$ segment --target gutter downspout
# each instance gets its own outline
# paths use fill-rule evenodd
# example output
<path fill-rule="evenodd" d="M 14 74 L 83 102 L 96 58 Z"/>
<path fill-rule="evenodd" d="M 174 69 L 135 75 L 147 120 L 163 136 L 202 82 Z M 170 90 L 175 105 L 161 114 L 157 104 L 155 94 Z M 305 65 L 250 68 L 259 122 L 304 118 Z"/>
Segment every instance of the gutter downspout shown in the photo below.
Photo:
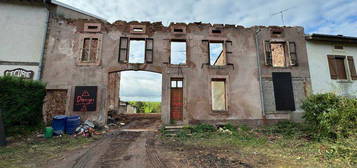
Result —
<path fill-rule="evenodd" d="M 259 80 L 260 96 L 261 103 L 262 113 L 263 118 L 265 118 L 265 110 L 264 105 L 263 90 L 262 81 L 261 70 L 260 59 L 259 48 L 258 35 L 261 31 L 260 27 L 259 29 L 258 27 L 255 33 L 256 50 L 257 60 L 258 72 Z"/>
<path fill-rule="evenodd" d="M 48 27 L 50 18 L 50 10 L 48 6 L 49 1 L 47 0 L 43 0 L 43 3 L 44 5 L 47 10 L 47 20 L 45 26 L 46 26 L 46 30 L 44 35 L 43 44 L 41 55 L 39 66 L 38 75 L 39 73 L 39 80 L 41 80 L 43 75 L 44 59 L 45 52 L 46 48 L 46 46 L 48 35 L 48 29 L 49 31 Z"/>

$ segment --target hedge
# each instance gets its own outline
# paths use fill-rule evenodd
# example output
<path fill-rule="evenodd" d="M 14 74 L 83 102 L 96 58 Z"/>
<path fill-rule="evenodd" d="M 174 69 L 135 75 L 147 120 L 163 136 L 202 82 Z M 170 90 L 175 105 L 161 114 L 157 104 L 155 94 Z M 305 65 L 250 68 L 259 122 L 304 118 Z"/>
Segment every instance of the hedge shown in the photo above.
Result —
<path fill-rule="evenodd" d="M 0 77 L 0 108 L 2 111 L 2 117 L 4 121 L 5 128 L 18 127 L 38 126 L 43 124 L 42 109 L 43 102 L 45 94 L 45 84 L 39 81 L 28 80 L 15 77 L 5 76 Z"/>

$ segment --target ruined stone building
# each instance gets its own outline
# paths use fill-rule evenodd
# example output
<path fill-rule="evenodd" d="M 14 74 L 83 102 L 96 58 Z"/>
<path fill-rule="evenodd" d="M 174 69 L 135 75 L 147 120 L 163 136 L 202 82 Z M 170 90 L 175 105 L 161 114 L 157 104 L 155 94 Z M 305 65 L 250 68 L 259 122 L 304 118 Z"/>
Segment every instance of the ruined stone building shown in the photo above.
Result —
<path fill-rule="evenodd" d="M 198 23 L 172 23 L 167 27 L 158 22 L 132 22 L 118 21 L 112 24 L 97 18 L 88 16 L 79 12 L 71 11 L 70 15 L 51 7 L 45 50 L 43 73 L 43 81 L 47 83 L 47 96 L 44 107 L 44 114 L 53 113 L 55 108 L 56 114 L 79 115 L 84 119 L 89 119 L 105 124 L 108 111 L 118 109 L 120 71 L 137 70 L 154 72 L 162 74 L 162 89 L 161 116 L 163 123 L 167 124 L 174 120 L 179 124 L 185 124 L 201 122 L 217 123 L 222 122 L 233 122 L 257 125 L 272 122 L 281 119 L 289 119 L 298 120 L 302 111 L 300 107 L 301 101 L 309 92 L 310 81 L 305 42 L 304 31 L 302 27 L 255 27 L 245 28 L 241 26 Z M 175 45 L 182 45 L 185 52 L 178 53 L 171 47 Z M 139 43 L 143 47 L 136 49 L 132 48 Z M 133 59 L 134 52 L 140 59 Z M 172 57 L 181 57 L 178 62 Z"/>

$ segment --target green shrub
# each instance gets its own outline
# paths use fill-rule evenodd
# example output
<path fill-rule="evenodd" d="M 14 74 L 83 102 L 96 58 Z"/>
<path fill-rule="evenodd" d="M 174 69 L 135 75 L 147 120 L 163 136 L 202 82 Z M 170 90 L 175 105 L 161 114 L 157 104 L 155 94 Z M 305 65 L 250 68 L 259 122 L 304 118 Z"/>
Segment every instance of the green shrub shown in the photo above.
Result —
<path fill-rule="evenodd" d="M 216 127 L 215 127 L 212 125 L 203 123 L 201 124 L 200 124 L 190 127 L 192 133 L 200 133 L 211 132 L 215 132 L 217 130 Z"/>
<path fill-rule="evenodd" d="M 347 137 L 355 133 L 357 129 L 357 98 L 350 98 L 336 95 L 332 93 L 327 93 L 325 94 L 320 94 L 309 96 L 303 103 L 302 107 L 305 111 L 304 118 L 307 125 L 309 129 L 313 134 L 319 138 L 331 138 L 335 139 L 341 137 Z"/>
<path fill-rule="evenodd" d="M 137 111 L 137 113 L 160 113 L 161 111 L 161 103 L 159 102 L 150 102 L 134 101 L 129 101 L 129 104 L 135 107 L 136 107 Z"/>
<path fill-rule="evenodd" d="M 43 120 L 42 113 L 42 109 L 43 101 L 45 94 L 45 85 L 39 81 L 26 80 L 14 77 L 5 76 L 0 78 L 0 109 L 2 109 L 2 117 L 4 121 L 5 128 L 13 127 L 32 126 L 36 126 L 41 125 Z"/>

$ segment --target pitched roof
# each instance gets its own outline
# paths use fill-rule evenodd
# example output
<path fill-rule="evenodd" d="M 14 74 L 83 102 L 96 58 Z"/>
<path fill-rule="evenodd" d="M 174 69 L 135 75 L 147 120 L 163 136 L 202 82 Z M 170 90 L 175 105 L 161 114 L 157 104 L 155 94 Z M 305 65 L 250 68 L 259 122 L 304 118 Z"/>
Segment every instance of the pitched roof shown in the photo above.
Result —
<path fill-rule="evenodd" d="M 57 0 L 45 0 L 43 1 L 48 1 L 53 4 L 69 9 L 80 13 L 86 15 L 102 20 L 105 21 L 107 20 L 104 18 L 93 14 L 82 10 L 69 5 L 61 2 Z"/>
<path fill-rule="evenodd" d="M 312 35 L 307 35 L 305 36 L 306 40 L 310 41 L 323 41 L 334 42 L 351 43 L 357 43 L 357 37 L 346 36 L 340 35 L 336 35 L 320 34 L 310 34 Z"/>

